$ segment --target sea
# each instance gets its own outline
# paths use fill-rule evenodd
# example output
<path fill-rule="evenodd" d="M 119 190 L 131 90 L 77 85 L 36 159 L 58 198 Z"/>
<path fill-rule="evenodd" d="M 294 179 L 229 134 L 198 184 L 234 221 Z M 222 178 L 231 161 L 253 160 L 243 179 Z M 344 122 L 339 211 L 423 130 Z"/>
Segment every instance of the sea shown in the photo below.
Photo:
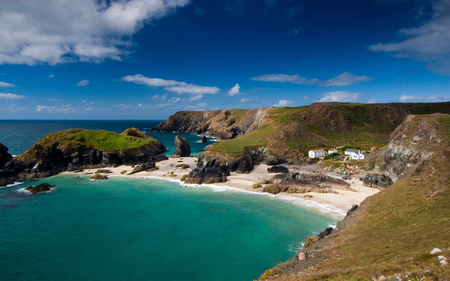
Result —
<path fill-rule="evenodd" d="M 74 175 L 59 175 L 35 182 L 28 182 L 0 189 L 0 280 L 196 280 L 255 280 L 266 270 L 294 256 L 301 248 L 308 235 L 317 234 L 342 218 L 325 206 L 308 206 L 301 199 L 285 200 L 281 197 L 242 192 L 235 189 L 213 186 L 188 186 L 172 181 L 142 178 L 113 177 L 105 181 L 90 181 L 88 176 Z M 46 134 L 56 131 L 72 128 L 99 129 L 121 132 L 127 128 L 134 127 L 144 130 L 158 124 L 158 121 L 0 121 L 0 142 L 9 148 L 11 154 L 17 155 L 25 151 Z M 47 194 L 31 195 L 24 191 L 24 187 L 44 182 L 54 185 L 54 189 Z M 148 133 L 159 140 L 169 149 L 166 155 L 172 155 L 175 133 Z M 187 134 L 178 134 L 188 139 L 194 154 L 201 152 L 206 144 L 197 143 L 199 136 Z"/>

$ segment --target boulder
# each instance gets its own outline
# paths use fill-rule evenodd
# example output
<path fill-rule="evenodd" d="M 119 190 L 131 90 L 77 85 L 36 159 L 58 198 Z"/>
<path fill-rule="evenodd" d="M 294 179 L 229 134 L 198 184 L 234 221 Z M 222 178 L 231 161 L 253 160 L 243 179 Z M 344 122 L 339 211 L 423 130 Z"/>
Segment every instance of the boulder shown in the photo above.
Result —
<path fill-rule="evenodd" d="M 157 169 L 156 166 L 155 162 L 151 161 L 148 161 L 148 162 L 135 166 L 131 172 L 128 174 L 131 175 L 139 172 L 148 171 L 152 171 Z"/>
<path fill-rule="evenodd" d="M 0 168 L 4 167 L 6 163 L 7 163 L 13 159 L 13 158 L 8 152 L 8 148 L 2 144 L 0 142 Z"/>
<path fill-rule="evenodd" d="M 24 189 L 28 191 L 32 194 L 36 194 L 45 193 L 51 190 L 52 185 L 51 185 L 47 183 L 41 183 L 41 184 L 33 186 L 30 186 L 26 188 Z"/>
<path fill-rule="evenodd" d="M 333 229 L 332 227 L 329 227 L 327 228 L 322 232 L 318 235 L 318 238 L 319 240 L 324 238 L 326 236 L 330 235 L 332 233 Z"/>
<path fill-rule="evenodd" d="M 306 258 L 306 256 L 304 252 L 299 252 L 298 257 L 298 258 L 300 261 L 304 261 Z"/>
<path fill-rule="evenodd" d="M 267 165 L 277 165 L 286 163 L 287 162 L 283 159 L 275 156 L 270 155 L 266 157 L 268 158 L 267 159 L 266 161 Z"/>
<path fill-rule="evenodd" d="M 286 167 L 282 166 L 273 166 L 267 169 L 268 173 L 288 173 L 289 171 L 290 170 Z"/>
<path fill-rule="evenodd" d="M 184 169 L 189 169 L 190 167 L 190 165 L 188 164 L 178 164 L 174 167 Z"/>
<path fill-rule="evenodd" d="M 207 184 L 218 183 L 227 181 L 227 172 L 229 173 L 225 165 L 220 167 L 198 168 L 197 168 L 193 170 L 185 177 L 184 182 L 188 184 L 203 184 L 203 183 Z"/>
<path fill-rule="evenodd" d="M 277 194 L 281 192 L 286 192 L 289 188 L 289 186 L 285 186 L 278 184 L 269 184 L 265 186 L 262 191 L 265 192 L 273 194 Z"/>
<path fill-rule="evenodd" d="M 94 180 L 96 181 L 99 180 L 107 180 L 108 178 L 106 175 L 96 174 L 89 179 Z"/>
<path fill-rule="evenodd" d="M 200 152 L 198 159 L 197 166 L 199 168 L 219 167 L 225 165 L 227 168 L 228 173 L 227 176 L 229 176 L 229 172 L 243 173 L 247 173 L 251 172 L 254 168 L 254 161 L 249 153 L 245 153 L 239 157 L 231 157 L 227 155 L 216 152 L 210 151 Z"/>
<path fill-rule="evenodd" d="M 177 157 L 189 157 L 191 153 L 191 149 L 189 144 L 186 138 L 180 137 L 181 136 L 176 136 L 175 139 L 175 145 L 174 156 Z"/>
<path fill-rule="evenodd" d="M 392 184 L 393 184 L 393 182 L 391 178 L 385 175 L 375 174 L 367 174 L 363 179 L 363 184 L 368 187 L 381 188 L 386 188 Z"/>
<path fill-rule="evenodd" d="M 200 140 L 198 141 L 201 143 L 207 143 L 207 139 L 206 136 L 202 136 Z"/>

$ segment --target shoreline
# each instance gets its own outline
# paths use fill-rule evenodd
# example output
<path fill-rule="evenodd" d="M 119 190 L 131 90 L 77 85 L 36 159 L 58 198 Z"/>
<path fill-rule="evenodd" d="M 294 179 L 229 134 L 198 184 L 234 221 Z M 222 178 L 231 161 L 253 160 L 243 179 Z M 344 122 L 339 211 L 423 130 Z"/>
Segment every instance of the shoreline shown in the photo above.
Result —
<path fill-rule="evenodd" d="M 351 180 L 346 180 L 356 192 L 352 191 L 336 190 L 338 194 L 326 193 L 317 193 L 313 192 L 301 194 L 289 193 L 284 192 L 277 194 L 262 192 L 262 188 L 253 189 L 253 185 L 262 179 L 267 179 L 272 178 L 275 174 L 267 172 L 268 165 L 264 164 L 256 165 L 254 170 L 248 174 L 239 174 L 232 172 L 225 183 L 205 184 L 200 185 L 194 184 L 186 184 L 180 180 L 183 175 L 186 175 L 197 166 L 197 157 L 192 157 L 172 158 L 155 163 L 159 169 L 154 171 L 147 171 L 136 173 L 132 175 L 126 175 L 133 170 L 131 166 L 121 166 L 101 169 L 110 171 L 113 173 L 100 173 L 112 177 L 135 178 L 159 180 L 164 180 L 174 182 L 186 187 L 206 187 L 218 192 L 224 191 L 243 192 L 257 195 L 261 195 L 280 200 L 287 201 L 299 206 L 322 213 L 331 215 L 340 219 L 344 217 L 353 204 L 359 205 L 364 199 L 379 192 L 379 190 L 364 186 L 361 181 L 355 179 Z M 60 174 L 75 175 L 94 175 L 98 169 L 86 169 L 82 172 L 64 172 Z M 175 166 L 181 164 L 187 164 L 191 167 L 184 169 Z M 290 172 L 302 171 L 301 167 L 294 169 L 290 168 Z M 311 194 L 312 198 L 304 197 Z M 124 174 L 121 174 L 122 171 L 128 171 Z"/>

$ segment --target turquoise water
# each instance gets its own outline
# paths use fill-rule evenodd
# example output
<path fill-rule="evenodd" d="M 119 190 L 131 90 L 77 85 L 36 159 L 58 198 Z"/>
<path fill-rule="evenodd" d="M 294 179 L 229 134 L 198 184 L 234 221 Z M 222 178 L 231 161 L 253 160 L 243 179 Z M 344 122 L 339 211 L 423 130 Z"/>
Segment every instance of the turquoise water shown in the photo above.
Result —
<path fill-rule="evenodd" d="M 0 120 L 0 142 L 9 148 L 9 153 L 13 155 L 18 155 L 24 152 L 28 149 L 40 139 L 50 133 L 63 130 L 75 128 L 101 130 L 106 130 L 120 133 L 128 128 L 135 127 L 143 131 L 159 124 L 161 122 L 157 120 L 141 121 L 143 120 Z M 169 133 L 147 133 L 151 136 L 162 142 L 168 150 L 166 155 L 172 155 L 174 150 L 174 139 L 177 134 Z M 191 147 L 192 155 L 197 155 L 204 150 L 205 146 L 212 143 L 196 143 L 201 138 L 195 135 L 181 133 L 177 135 L 187 138 Z M 208 138 L 209 142 L 214 139 Z"/>
<path fill-rule="evenodd" d="M 44 180 L 56 186 L 57 191 L 49 194 L 31 195 L 19 192 L 21 186 L 0 189 L 0 280 L 197 280 L 254 280 L 267 269 L 294 256 L 308 235 L 319 232 L 335 222 L 334 218 L 309 212 L 292 204 L 263 196 L 226 191 L 218 192 L 206 187 L 186 188 L 172 182 L 145 179 L 113 178 L 106 181 L 91 182 L 87 177 L 60 175 Z"/>

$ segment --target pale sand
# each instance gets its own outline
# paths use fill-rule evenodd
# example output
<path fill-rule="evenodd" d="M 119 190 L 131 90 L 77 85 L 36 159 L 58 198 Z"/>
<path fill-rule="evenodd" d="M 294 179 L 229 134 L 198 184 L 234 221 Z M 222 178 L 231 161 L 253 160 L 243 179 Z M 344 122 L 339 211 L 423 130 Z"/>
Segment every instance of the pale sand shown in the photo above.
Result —
<path fill-rule="evenodd" d="M 361 181 L 356 179 L 347 181 L 356 192 L 350 191 L 336 190 L 339 194 L 323 193 L 306 193 L 313 196 L 312 198 L 303 197 L 307 194 L 300 194 L 280 193 L 277 197 L 282 199 L 293 198 L 304 200 L 306 206 L 317 207 L 318 203 L 327 206 L 332 205 L 339 209 L 339 212 L 335 212 L 342 216 L 351 208 L 353 204 L 359 205 L 364 199 L 379 192 L 379 189 L 365 187 Z M 106 175 L 111 176 L 119 176 L 143 178 L 158 178 L 170 180 L 180 180 L 182 176 L 188 174 L 197 164 L 197 157 L 186 157 L 182 158 L 170 158 L 167 160 L 156 163 L 159 170 L 142 172 L 127 176 L 128 173 L 132 171 L 132 166 L 123 166 L 112 168 L 103 168 L 114 172 Z M 235 188 L 250 192 L 262 193 L 262 188 L 254 189 L 253 185 L 261 179 L 268 179 L 272 178 L 274 174 L 269 174 L 267 171 L 268 165 L 262 164 L 255 166 L 254 170 L 248 174 L 238 174 L 233 172 L 228 178 L 227 182 L 214 184 L 215 187 L 225 187 Z M 179 164 L 189 164 L 192 169 L 185 169 L 174 167 Z M 80 174 L 94 173 L 99 169 L 86 169 Z M 177 176 L 171 177 L 169 176 L 172 171 Z M 66 172 L 66 174 L 75 174 L 75 172 Z M 126 174 L 119 174 L 126 169 Z"/>

